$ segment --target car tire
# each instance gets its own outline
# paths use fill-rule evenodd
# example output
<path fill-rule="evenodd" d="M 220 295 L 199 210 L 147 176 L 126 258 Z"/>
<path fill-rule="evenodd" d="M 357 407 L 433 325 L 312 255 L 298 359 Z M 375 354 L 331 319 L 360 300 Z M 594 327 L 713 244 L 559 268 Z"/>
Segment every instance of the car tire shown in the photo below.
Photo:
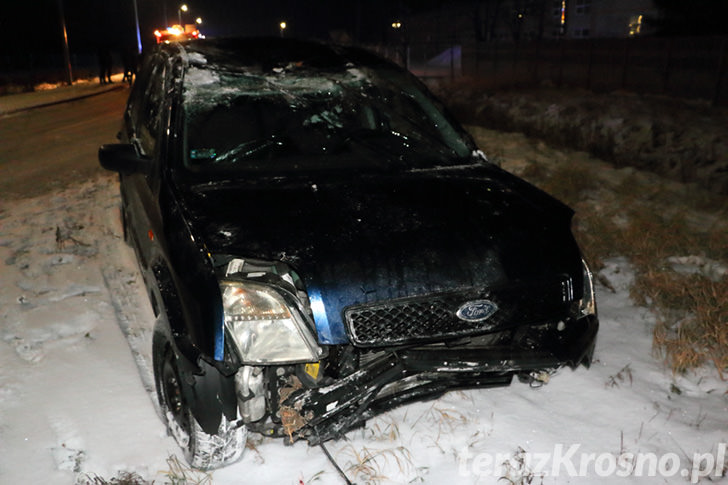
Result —
<path fill-rule="evenodd" d="M 157 390 L 162 416 L 167 426 L 168 431 L 184 452 L 185 458 L 191 467 L 202 470 L 208 470 L 218 468 L 233 463 L 241 458 L 245 448 L 247 437 L 247 428 L 230 421 L 223 415 L 218 432 L 212 435 L 205 432 L 194 417 L 184 398 L 180 376 L 174 352 L 170 346 L 165 346 L 162 359 L 158 360 L 159 365 L 155 367 Z"/>

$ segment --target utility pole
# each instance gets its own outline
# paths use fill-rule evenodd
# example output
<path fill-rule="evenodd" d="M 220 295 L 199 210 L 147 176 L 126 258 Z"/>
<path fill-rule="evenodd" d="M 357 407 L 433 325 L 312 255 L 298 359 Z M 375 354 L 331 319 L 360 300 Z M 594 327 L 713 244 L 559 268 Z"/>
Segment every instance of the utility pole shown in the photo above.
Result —
<path fill-rule="evenodd" d="M 64 41 L 64 59 L 66 75 L 66 81 L 68 85 L 72 85 L 73 81 L 68 40 L 63 3 L 63 0 L 58 0 L 59 11 L 62 30 Z"/>

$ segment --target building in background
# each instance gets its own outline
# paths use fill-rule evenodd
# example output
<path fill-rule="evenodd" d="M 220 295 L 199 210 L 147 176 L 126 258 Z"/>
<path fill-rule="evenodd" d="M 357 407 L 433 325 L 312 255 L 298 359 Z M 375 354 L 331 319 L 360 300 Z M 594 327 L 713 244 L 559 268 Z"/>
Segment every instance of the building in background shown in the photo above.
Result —
<path fill-rule="evenodd" d="M 410 42 L 456 42 L 461 43 L 488 42 L 507 43 L 564 38 L 573 39 L 596 38 L 615 38 L 645 35 L 652 33 L 646 19 L 657 17 L 658 13 L 652 0 L 472 0 L 457 2 L 444 2 L 436 9 L 412 15 L 406 23 L 406 36 Z"/>
<path fill-rule="evenodd" d="M 652 33 L 647 21 L 648 18 L 656 18 L 658 14 L 652 0 L 572 0 L 567 2 L 566 37 L 571 38 L 613 38 L 638 36 Z"/>

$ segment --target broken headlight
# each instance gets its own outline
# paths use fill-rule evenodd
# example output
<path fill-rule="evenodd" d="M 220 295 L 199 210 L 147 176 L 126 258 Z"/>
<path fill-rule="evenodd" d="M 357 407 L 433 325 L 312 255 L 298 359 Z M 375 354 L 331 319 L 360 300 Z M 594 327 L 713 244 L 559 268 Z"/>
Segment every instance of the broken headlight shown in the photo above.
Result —
<path fill-rule="evenodd" d="M 597 313 L 595 293 L 592 273 L 584 260 L 582 260 L 583 278 L 583 294 L 582 298 L 579 302 L 579 316 L 593 315 Z"/>
<path fill-rule="evenodd" d="M 272 287 L 262 284 L 246 281 L 233 281 L 225 280 L 220 283 L 225 324 L 243 364 L 279 364 L 317 361 L 321 352 L 311 332 L 297 309 L 287 303 L 282 295 Z"/>

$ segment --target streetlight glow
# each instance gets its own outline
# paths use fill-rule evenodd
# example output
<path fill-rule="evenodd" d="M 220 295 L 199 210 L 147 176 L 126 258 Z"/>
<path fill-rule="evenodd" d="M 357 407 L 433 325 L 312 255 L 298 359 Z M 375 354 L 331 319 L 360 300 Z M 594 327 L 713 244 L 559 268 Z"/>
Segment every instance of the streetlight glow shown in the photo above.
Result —
<path fill-rule="evenodd" d="M 66 80 L 68 85 L 73 85 L 73 79 L 70 55 L 66 25 L 64 8 L 63 4 L 63 0 L 58 0 L 58 5 L 62 30 L 62 34 L 64 39 L 64 51 L 64 59 L 66 74 Z"/>
<path fill-rule="evenodd" d="M 186 4 L 183 4 L 179 7 L 178 12 L 178 21 L 179 25 L 183 25 L 182 20 L 182 12 L 186 12 L 185 13 L 188 11 L 188 7 Z"/>

